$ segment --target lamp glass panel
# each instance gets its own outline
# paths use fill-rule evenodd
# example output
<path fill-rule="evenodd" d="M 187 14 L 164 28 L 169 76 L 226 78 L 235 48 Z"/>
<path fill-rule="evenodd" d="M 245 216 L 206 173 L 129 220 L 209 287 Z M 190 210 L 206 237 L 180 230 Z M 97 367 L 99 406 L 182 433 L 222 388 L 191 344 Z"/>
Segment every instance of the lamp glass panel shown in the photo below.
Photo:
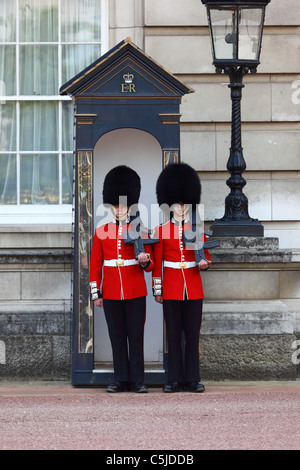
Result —
<path fill-rule="evenodd" d="M 260 47 L 261 37 L 261 33 L 263 22 L 263 8 L 241 8 L 239 16 L 239 45 L 238 58 L 241 60 L 259 60 Z"/>
<path fill-rule="evenodd" d="M 236 59 L 237 53 L 236 11 L 235 7 L 221 8 L 216 7 L 216 8 L 211 7 L 210 10 L 211 30 L 214 53 L 214 59 Z"/>

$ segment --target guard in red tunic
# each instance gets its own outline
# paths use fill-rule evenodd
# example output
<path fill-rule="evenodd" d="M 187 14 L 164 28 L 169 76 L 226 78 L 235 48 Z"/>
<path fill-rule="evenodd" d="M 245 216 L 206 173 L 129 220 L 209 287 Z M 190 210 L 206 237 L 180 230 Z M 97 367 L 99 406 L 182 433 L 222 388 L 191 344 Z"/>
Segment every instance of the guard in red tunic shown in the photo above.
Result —
<path fill-rule="evenodd" d="M 184 234 L 192 231 L 192 221 L 187 218 L 187 213 L 195 215 L 196 205 L 200 203 L 201 189 L 200 181 L 196 171 L 187 164 L 182 163 L 169 165 L 163 170 L 158 179 L 156 188 L 158 204 L 170 208 L 169 215 L 170 220 L 155 229 L 155 238 L 159 238 L 160 243 L 153 245 L 155 265 L 153 272 L 153 292 L 157 302 L 162 303 L 168 343 L 168 382 L 164 387 L 164 392 L 176 392 L 184 389 L 193 392 L 203 392 L 206 388 L 200 383 L 199 360 L 199 339 L 202 316 L 203 291 L 200 270 L 207 270 L 211 262 L 208 250 L 203 250 L 204 255 L 197 264 L 195 258 L 195 251 L 187 248 Z M 182 332 L 185 337 L 185 350 L 183 359 L 182 346 Z M 204 233 L 200 235 L 206 241 Z"/>
<path fill-rule="evenodd" d="M 114 220 L 101 226 L 96 229 L 92 247 L 90 263 L 90 282 L 92 299 L 97 306 L 104 308 L 112 348 L 113 356 L 115 382 L 107 386 L 107 391 L 112 393 L 130 390 L 140 393 L 149 391 L 144 383 L 144 329 L 146 309 L 146 299 L 147 291 L 144 276 L 144 271 L 152 271 L 154 266 L 151 246 L 145 244 L 145 252 L 135 253 L 134 243 L 125 244 L 127 233 L 136 217 L 130 215 L 131 208 L 138 203 L 141 188 L 140 179 L 137 173 L 129 167 L 122 165 L 112 169 L 105 177 L 103 189 L 103 203 L 111 208 L 114 216 Z M 143 233 L 141 237 L 149 238 L 147 233 Z M 120 200 L 127 200 L 126 204 L 120 204 Z"/>

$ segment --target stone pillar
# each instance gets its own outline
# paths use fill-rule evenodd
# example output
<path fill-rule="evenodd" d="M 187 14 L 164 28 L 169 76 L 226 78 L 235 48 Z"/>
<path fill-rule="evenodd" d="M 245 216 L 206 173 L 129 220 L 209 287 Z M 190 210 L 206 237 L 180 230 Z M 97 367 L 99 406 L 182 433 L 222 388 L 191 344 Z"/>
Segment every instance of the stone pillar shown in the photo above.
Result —
<path fill-rule="evenodd" d="M 109 0 L 109 48 L 111 48 L 127 37 L 131 37 L 132 40 L 139 48 L 144 49 L 144 1 L 138 0 Z"/>

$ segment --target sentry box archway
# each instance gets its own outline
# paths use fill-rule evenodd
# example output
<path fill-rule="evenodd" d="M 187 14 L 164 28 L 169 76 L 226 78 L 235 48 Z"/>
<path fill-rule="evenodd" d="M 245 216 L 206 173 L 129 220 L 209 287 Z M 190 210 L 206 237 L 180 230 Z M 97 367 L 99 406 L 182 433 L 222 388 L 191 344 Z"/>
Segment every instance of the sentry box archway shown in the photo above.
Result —
<path fill-rule="evenodd" d="M 121 162 L 139 168 L 142 183 L 152 187 L 154 196 L 156 178 L 163 167 L 172 162 L 180 162 L 180 118 L 179 109 L 182 96 L 193 91 L 147 55 L 127 38 L 61 87 L 60 94 L 70 96 L 74 99 L 75 111 L 75 203 L 73 317 L 72 358 L 72 384 L 77 385 L 89 385 L 104 384 L 113 380 L 112 362 L 99 356 L 101 349 L 96 343 L 105 343 L 105 326 L 97 326 L 90 296 L 89 281 L 89 261 L 96 220 L 95 201 L 99 202 L 99 193 L 102 189 L 101 183 L 110 164 L 114 166 L 118 159 L 132 160 Z M 157 351 L 157 360 L 151 356 L 149 361 L 145 356 L 145 383 L 164 383 L 167 369 L 167 354 L 164 335 L 162 331 L 162 312 L 157 315 L 152 314 L 153 303 L 152 294 L 148 287 L 147 308 L 147 317 L 157 319 L 160 328 L 152 327 L 150 342 L 155 344 L 155 331 L 163 336 L 162 344 Z M 144 150 L 141 143 L 136 153 L 134 145 L 124 154 L 122 148 L 134 141 L 146 142 Z M 155 173 L 152 153 L 156 153 L 159 148 L 159 162 Z M 106 141 L 106 150 L 98 154 L 99 144 Z M 117 141 L 121 142 L 114 154 L 110 150 Z M 157 202 L 147 197 L 144 203 L 148 204 Z M 130 132 L 135 132 L 137 137 L 132 140 Z M 142 135 L 147 133 L 149 138 L 142 140 Z M 146 143 L 152 139 L 156 144 L 150 143 Z M 114 138 L 108 141 L 111 134 Z"/>

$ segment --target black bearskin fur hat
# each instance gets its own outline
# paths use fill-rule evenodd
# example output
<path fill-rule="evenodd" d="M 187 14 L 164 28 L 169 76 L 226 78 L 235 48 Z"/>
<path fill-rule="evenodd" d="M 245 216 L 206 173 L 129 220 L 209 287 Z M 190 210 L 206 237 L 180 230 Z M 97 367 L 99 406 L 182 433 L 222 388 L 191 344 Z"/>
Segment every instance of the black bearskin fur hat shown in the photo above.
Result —
<path fill-rule="evenodd" d="M 103 186 L 103 203 L 109 205 L 119 205 L 119 197 L 123 196 L 127 196 L 127 203 L 128 207 L 138 203 L 140 195 L 141 187 L 140 178 L 138 174 L 132 169 L 125 165 L 121 165 L 114 168 L 108 172 L 105 178 Z"/>
<path fill-rule="evenodd" d="M 156 187 L 157 201 L 159 205 L 166 204 L 170 207 L 175 203 L 194 204 L 199 204 L 201 196 L 201 185 L 199 177 L 196 171 L 192 167 L 185 163 L 179 163 L 177 164 L 171 164 L 165 167 L 159 176 L 157 182 Z"/>

